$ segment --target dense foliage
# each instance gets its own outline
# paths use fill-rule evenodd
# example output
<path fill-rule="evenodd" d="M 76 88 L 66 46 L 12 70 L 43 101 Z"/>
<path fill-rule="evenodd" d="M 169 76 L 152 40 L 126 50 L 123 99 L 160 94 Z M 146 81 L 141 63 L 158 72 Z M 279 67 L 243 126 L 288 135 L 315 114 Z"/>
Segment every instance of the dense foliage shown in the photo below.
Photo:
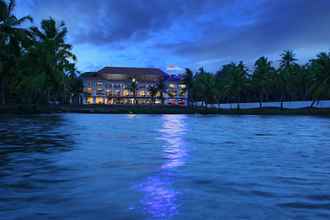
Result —
<path fill-rule="evenodd" d="M 183 80 L 188 86 L 189 99 L 190 103 L 200 101 L 205 105 L 212 103 L 247 102 L 259 102 L 261 108 L 264 101 L 280 101 L 283 108 L 283 101 L 314 100 L 313 104 L 317 101 L 330 98 L 330 53 L 321 53 L 304 65 L 299 65 L 293 51 L 284 51 L 281 55 L 280 64 L 276 69 L 266 57 L 261 57 L 255 62 L 253 70 L 248 70 L 244 62 L 225 64 L 219 71 L 214 74 L 207 72 L 202 68 L 194 75 L 190 69 L 186 69 Z"/>
<path fill-rule="evenodd" d="M 67 29 L 64 23 L 58 24 L 53 18 L 47 19 L 42 21 L 40 27 L 33 27 L 25 28 L 32 22 L 32 18 L 29 16 L 21 18 L 17 18 L 13 13 L 15 6 L 15 0 L 6 1 L 0 0 L 0 96 L 2 105 L 9 102 L 18 103 L 45 103 L 58 102 L 67 103 L 72 102 L 77 96 L 82 88 L 82 84 L 76 74 L 75 61 L 76 59 L 72 52 L 72 46 L 65 42 L 65 38 L 67 34 Z"/>
<path fill-rule="evenodd" d="M 0 0 L 0 100 L 1 104 L 10 103 L 50 103 L 54 102 L 71 103 L 78 97 L 82 89 L 82 83 L 77 74 L 75 63 L 76 58 L 72 51 L 72 46 L 65 41 L 67 30 L 64 23 L 59 24 L 52 18 L 41 21 L 40 27 L 27 27 L 33 22 L 30 16 L 18 18 L 13 14 L 15 6 L 15 0 Z M 212 103 L 245 102 L 259 102 L 261 108 L 264 101 L 280 101 L 283 105 L 283 101 L 304 100 L 311 100 L 316 101 L 330 98 L 330 53 L 321 53 L 304 65 L 299 65 L 293 51 L 284 51 L 281 55 L 279 66 L 275 67 L 267 57 L 261 57 L 256 61 L 253 69 L 248 70 L 244 62 L 226 64 L 217 73 L 210 73 L 201 68 L 195 74 L 187 68 L 183 78 L 188 94 L 189 106 L 194 102 L 201 101 L 206 105 Z M 163 104 L 164 102 L 164 85 L 162 81 L 158 86 L 150 88 L 150 94 L 154 100 L 159 92 Z M 136 97 L 136 82 L 132 82 L 130 89 Z"/>

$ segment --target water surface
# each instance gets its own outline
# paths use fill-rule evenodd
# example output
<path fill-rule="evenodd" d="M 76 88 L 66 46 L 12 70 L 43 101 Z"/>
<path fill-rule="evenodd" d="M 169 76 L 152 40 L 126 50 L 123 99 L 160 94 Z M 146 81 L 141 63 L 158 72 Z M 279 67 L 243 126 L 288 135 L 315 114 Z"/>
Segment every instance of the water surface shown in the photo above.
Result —
<path fill-rule="evenodd" d="M 128 220 L 171 219 L 175 220 L 214 219 L 330 219 L 330 119 L 321 117 L 285 116 L 201 116 L 171 115 L 108 115 L 62 114 L 58 115 L 12 116 L 0 116 L 0 219 L 122 219 Z"/>

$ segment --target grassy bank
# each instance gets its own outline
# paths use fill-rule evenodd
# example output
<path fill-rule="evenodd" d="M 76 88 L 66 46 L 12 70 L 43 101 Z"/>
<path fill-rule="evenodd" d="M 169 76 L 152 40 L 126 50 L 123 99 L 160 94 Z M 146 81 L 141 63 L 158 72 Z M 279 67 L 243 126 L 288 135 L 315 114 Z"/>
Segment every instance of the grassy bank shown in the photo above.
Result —
<path fill-rule="evenodd" d="M 150 105 L 149 106 L 143 105 L 137 105 L 133 106 L 121 105 L 110 106 L 104 105 L 0 105 L 0 113 L 7 114 L 27 114 L 50 113 L 94 113 L 117 114 L 219 114 L 242 115 L 326 115 L 330 116 L 330 109 L 307 108 L 301 109 L 284 109 L 282 110 L 278 108 L 250 109 L 242 109 L 238 111 L 237 109 L 214 109 L 194 108 L 190 108 L 170 106 Z"/>

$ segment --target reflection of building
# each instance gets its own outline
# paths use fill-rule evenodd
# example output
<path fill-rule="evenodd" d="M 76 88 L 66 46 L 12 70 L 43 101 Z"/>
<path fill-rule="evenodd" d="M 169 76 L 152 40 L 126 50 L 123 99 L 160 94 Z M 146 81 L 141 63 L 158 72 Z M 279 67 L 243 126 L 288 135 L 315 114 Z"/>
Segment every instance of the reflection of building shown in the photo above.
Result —
<path fill-rule="evenodd" d="M 161 101 L 160 89 L 154 97 L 151 96 L 151 87 L 156 88 L 161 83 L 164 85 L 163 94 L 164 103 L 170 105 L 186 105 L 187 94 L 185 85 L 182 82 L 181 76 L 175 75 L 168 75 L 159 69 L 153 68 L 137 68 L 115 67 L 106 67 L 97 72 L 91 72 L 82 74 L 81 77 L 84 87 L 83 104 L 131 104 L 135 103 L 142 104 L 150 104 L 153 102 L 157 104 L 161 104 L 162 100 Z"/>

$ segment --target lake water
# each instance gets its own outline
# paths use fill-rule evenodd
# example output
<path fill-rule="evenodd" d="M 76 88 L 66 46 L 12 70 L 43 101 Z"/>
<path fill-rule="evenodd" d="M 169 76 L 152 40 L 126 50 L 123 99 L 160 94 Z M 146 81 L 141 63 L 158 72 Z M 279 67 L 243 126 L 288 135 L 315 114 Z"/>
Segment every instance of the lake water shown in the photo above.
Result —
<path fill-rule="evenodd" d="M 294 116 L 206 116 L 166 115 L 109 115 L 63 114 L 61 115 L 17 116 L 0 116 L 0 219 L 8 220 L 17 219 L 80 219 L 142 220 L 161 219 L 188 220 L 241 219 L 330 219 L 330 118 Z"/>

